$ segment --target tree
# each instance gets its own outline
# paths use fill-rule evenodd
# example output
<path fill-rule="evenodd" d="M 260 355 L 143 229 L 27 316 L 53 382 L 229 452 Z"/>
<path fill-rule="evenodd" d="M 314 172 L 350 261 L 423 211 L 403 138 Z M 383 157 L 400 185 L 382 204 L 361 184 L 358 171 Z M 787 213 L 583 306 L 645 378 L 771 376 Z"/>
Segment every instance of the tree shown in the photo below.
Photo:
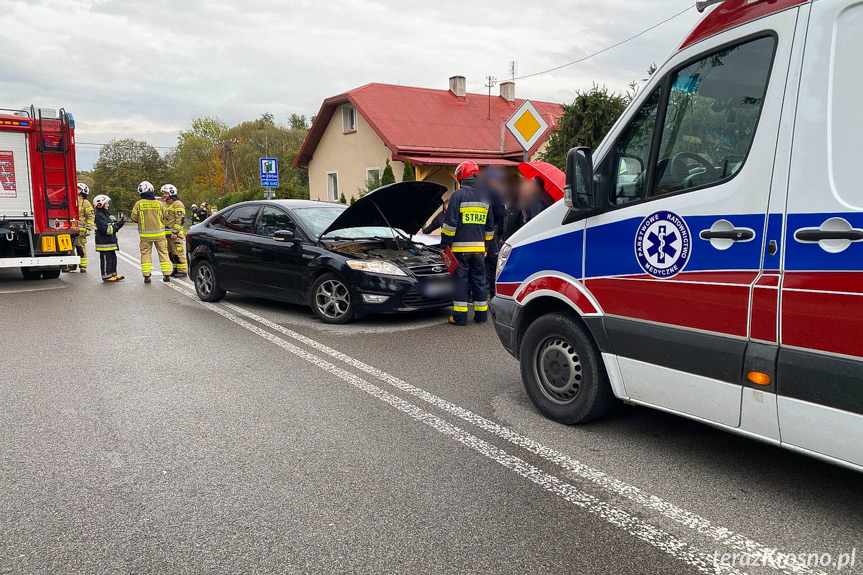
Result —
<path fill-rule="evenodd" d="M 289 129 L 296 130 L 308 130 L 309 126 L 305 115 L 291 114 L 289 118 L 288 125 Z"/>
<path fill-rule="evenodd" d="M 393 170 L 389 159 L 387 159 L 386 164 L 381 179 L 381 186 L 392 184 L 396 182 Z"/>
<path fill-rule="evenodd" d="M 177 147 L 168 157 L 171 182 L 177 186 L 186 205 L 214 199 L 222 188 L 224 183 L 224 168 L 220 154 L 223 134 L 228 130 L 227 125 L 216 117 L 203 117 L 193 120 L 191 129 L 179 132 Z"/>
<path fill-rule="evenodd" d="M 402 178 L 403 182 L 411 181 L 415 181 L 415 172 L 413 167 L 408 159 L 405 159 L 404 164 L 404 168 Z"/>
<path fill-rule="evenodd" d="M 343 204 L 347 204 L 347 200 L 343 192 L 342 192 L 339 199 L 339 203 Z"/>
<path fill-rule="evenodd" d="M 566 153 L 573 147 L 586 146 L 595 149 L 625 109 L 628 101 L 624 95 L 609 92 L 607 88 L 595 86 L 590 90 L 577 92 L 572 104 L 563 106 L 564 111 L 559 123 L 559 130 L 552 133 L 548 141 L 548 146 L 540 158 L 565 170 Z"/>
<path fill-rule="evenodd" d="M 149 180 L 157 189 L 167 181 L 168 168 L 167 163 L 152 146 L 144 142 L 132 139 L 112 140 L 100 149 L 99 157 L 92 173 L 93 180 L 92 193 L 109 195 L 112 199 L 112 205 L 116 211 L 128 213 L 139 198 L 137 187 L 142 180 Z"/>

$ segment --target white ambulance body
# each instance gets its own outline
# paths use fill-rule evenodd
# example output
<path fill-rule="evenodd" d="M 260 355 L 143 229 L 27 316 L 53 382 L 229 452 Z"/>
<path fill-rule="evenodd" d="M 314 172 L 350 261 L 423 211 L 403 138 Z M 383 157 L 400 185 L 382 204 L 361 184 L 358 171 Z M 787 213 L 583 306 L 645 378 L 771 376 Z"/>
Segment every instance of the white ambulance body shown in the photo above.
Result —
<path fill-rule="evenodd" d="M 503 249 L 492 308 L 495 327 L 504 346 L 520 360 L 525 387 L 534 404 L 547 416 L 565 423 L 581 423 L 603 415 L 613 397 L 666 411 L 863 471 L 863 109 L 863 0 L 728 0 L 716 5 L 646 86 L 596 150 L 573 149 L 567 162 L 567 196 L 517 233 Z"/>

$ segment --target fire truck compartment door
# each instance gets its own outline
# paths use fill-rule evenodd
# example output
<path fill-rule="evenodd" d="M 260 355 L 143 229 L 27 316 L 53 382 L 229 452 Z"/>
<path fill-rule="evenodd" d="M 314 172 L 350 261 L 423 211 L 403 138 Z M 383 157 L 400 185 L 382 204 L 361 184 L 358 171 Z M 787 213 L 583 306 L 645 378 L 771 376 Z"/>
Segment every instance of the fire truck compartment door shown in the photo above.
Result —
<path fill-rule="evenodd" d="M 33 212 L 29 163 L 26 134 L 0 131 L 0 219 L 6 218 L 13 219 L 32 218 Z"/>

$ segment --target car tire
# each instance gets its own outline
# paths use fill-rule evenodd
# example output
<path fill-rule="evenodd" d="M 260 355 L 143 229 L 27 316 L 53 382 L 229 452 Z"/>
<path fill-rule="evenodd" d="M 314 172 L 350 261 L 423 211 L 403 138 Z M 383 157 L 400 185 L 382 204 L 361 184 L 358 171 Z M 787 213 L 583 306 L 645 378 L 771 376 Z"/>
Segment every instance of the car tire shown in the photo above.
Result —
<path fill-rule="evenodd" d="M 219 287 L 215 269 L 211 263 L 206 260 L 202 260 L 195 265 L 194 270 L 194 281 L 196 293 L 201 301 L 213 303 L 220 301 L 225 297 L 226 291 Z"/>
<path fill-rule="evenodd" d="M 22 267 L 21 270 L 22 275 L 25 280 L 32 281 L 38 280 L 42 278 L 42 274 L 41 270 L 37 269 L 32 269 L 28 267 Z"/>
<path fill-rule="evenodd" d="M 317 278 L 313 284 L 310 294 L 310 305 L 316 317 L 321 321 L 328 324 L 346 324 L 352 321 L 356 317 L 355 306 L 351 299 L 350 291 L 345 280 L 335 273 L 326 273 Z"/>
<path fill-rule="evenodd" d="M 520 351 L 521 375 L 527 395 L 540 412 L 552 420 L 569 425 L 588 423 L 604 416 L 613 405 L 614 397 L 599 351 L 593 339 L 584 327 L 564 313 L 553 313 L 541 317 L 532 323 L 525 332 Z"/>
<path fill-rule="evenodd" d="M 41 277 L 47 280 L 50 279 L 58 279 L 61 274 L 61 269 L 51 269 L 49 270 L 45 270 L 41 271 Z"/>

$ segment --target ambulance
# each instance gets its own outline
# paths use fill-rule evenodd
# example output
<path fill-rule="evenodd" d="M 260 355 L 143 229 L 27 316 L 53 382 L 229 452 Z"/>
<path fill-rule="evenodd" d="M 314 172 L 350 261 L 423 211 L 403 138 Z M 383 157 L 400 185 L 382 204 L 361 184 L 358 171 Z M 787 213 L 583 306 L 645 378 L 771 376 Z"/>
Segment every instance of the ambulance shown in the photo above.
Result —
<path fill-rule="evenodd" d="M 58 111 L 32 107 L 26 110 L 0 108 L 0 268 L 19 268 L 24 278 L 30 280 L 59 278 L 62 267 L 79 264 L 80 259 L 75 253 L 73 242 L 78 235 L 77 180 L 73 116 L 62 109 Z"/>
<path fill-rule="evenodd" d="M 515 234 L 501 250 L 492 310 L 495 328 L 504 347 L 519 360 L 526 393 L 543 414 L 565 424 L 585 423 L 603 416 L 616 398 L 628 403 L 655 408 L 854 469 L 863 471 L 863 84 L 863 0 L 708 0 L 697 5 L 708 13 L 653 76 L 595 151 L 578 147 L 568 153 L 566 197 Z"/>

